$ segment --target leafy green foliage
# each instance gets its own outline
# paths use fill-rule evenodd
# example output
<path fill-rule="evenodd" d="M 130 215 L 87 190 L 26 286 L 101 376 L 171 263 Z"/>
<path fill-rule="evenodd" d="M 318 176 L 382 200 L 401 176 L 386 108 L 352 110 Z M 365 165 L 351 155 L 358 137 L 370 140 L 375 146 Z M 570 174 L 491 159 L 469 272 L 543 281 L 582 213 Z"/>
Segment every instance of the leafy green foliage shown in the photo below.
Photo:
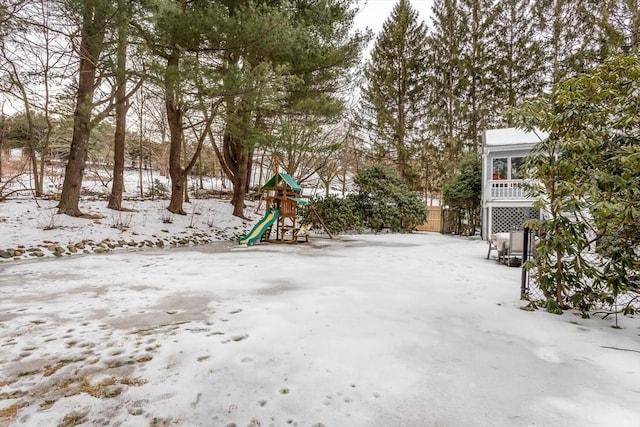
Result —
<path fill-rule="evenodd" d="M 417 186 L 417 175 L 412 166 L 423 142 L 424 136 L 423 126 L 426 119 L 426 107 L 427 93 L 425 82 L 426 42 L 427 38 L 426 25 L 418 20 L 418 14 L 408 0 L 399 0 L 378 36 L 369 61 L 364 68 L 364 85 L 362 89 L 362 100 L 357 121 L 359 126 L 368 133 L 372 141 L 376 157 L 381 160 L 389 160 L 395 163 L 401 178 L 413 187 Z"/>
<path fill-rule="evenodd" d="M 457 210 L 459 214 L 467 218 L 468 228 L 464 234 L 473 234 L 479 222 L 479 213 L 481 201 L 481 161 L 480 156 L 474 153 L 469 153 L 462 158 L 461 162 L 460 171 L 449 183 L 445 185 L 443 192 L 443 198 L 446 204 L 451 208 Z"/>
<path fill-rule="evenodd" d="M 157 198 L 164 198 L 168 196 L 169 190 L 165 184 L 157 179 L 155 179 L 145 195 L 147 197 L 151 197 L 152 199 Z"/>
<path fill-rule="evenodd" d="M 514 107 L 524 99 L 531 99 L 539 94 L 544 86 L 544 51 L 541 43 L 536 42 L 536 37 L 538 33 L 538 24 L 533 15 L 533 3 L 528 0 L 504 0 L 499 3 L 494 30 L 497 37 L 495 37 L 496 49 L 494 55 L 495 62 L 494 66 L 495 80 L 491 82 L 499 102 L 494 104 L 494 108 L 502 114 L 506 107 Z M 513 124 L 502 118 L 501 122 L 512 126 Z"/>
<path fill-rule="evenodd" d="M 549 219 L 531 225 L 543 235 L 536 249 L 537 255 L 535 262 L 539 283 L 548 299 L 554 299 L 559 307 L 574 306 L 585 313 L 597 302 L 611 302 L 616 295 L 638 285 L 640 272 L 640 186 L 639 162 L 640 158 L 640 98 L 640 58 L 636 56 L 620 56 L 609 60 L 589 74 L 584 74 L 555 85 L 549 98 L 542 98 L 524 104 L 514 115 L 520 125 L 531 128 L 536 127 L 550 132 L 550 137 L 532 152 L 526 166 L 532 179 L 529 192 L 539 200 L 538 207 L 548 212 Z M 588 251 L 596 244 L 597 252 Z"/>
<path fill-rule="evenodd" d="M 317 201 L 315 205 L 317 212 L 332 233 L 339 233 L 349 231 L 362 231 L 363 225 L 354 205 L 353 197 L 340 198 L 334 195 L 330 195 Z"/>
<path fill-rule="evenodd" d="M 353 196 L 356 209 L 366 227 L 378 232 L 386 226 L 395 232 L 402 231 L 410 231 L 417 225 L 423 223 L 426 219 L 426 211 L 423 203 L 407 186 L 396 171 L 382 165 L 376 164 L 361 171 L 356 177 L 354 182 L 358 190 L 357 194 Z"/>
<path fill-rule="evenodd" d="M 370 229 L 379 233 L 384 227 L 396 232 L 409 232 L 426 220 L 426 211 L 423 203 L 415 194 L 411 192 L 395 170 L 381 165 L 376 164 L 365 169 L 358 174 L 354 181 L 359 191 L 342 199 L 330 196 L 317 202 L 317 210 L 332 232 L 341 232 L 351 230 Z"/>

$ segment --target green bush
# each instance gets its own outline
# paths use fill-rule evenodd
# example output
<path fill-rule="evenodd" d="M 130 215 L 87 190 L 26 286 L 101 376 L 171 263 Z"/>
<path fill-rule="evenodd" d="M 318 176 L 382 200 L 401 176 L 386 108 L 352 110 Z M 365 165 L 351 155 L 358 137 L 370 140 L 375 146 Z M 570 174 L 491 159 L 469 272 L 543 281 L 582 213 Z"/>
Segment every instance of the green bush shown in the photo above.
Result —
<path fill-rule="evenodd" d="M 395 232 L 410 232 L 418 225 L 424 223 L 426 219 L 426 211 L 423 203 L 416 194 L 412 193 L 395 170 L 376 163 L 360 172 L 356 177 L 354 182 L 358 190 L 357 194 L 353 196 L 355 208 L 365 227 L 375 231 L 379 231 L 386 227 Z"/>
<path fill-rule="evenodd" d="M 146 197 L 157 198 L 164 198 L 169 195 L 169 191 L 165 184 L 157 179 L 155 179 L 145 195 Z"/>
<path fill-rule="evenodd" d="M 357 231 L 364 229 L 370 229 L 377 232 L 386 227 L 395 232 L 409 232 L 426 220 L 426 211 L 423 203 L 415 194 L 411 192 L 399 176 L 396 171 L 380 165 L 374 165 L 358 173 L 354 181 L 358 189 L 358 193 L 342 198 L 332 196 L 319 200 L 316 204 L 317 211 L 332 232 Z"/>
<path fill-rule="evenodd" d="M 363 228 L 360 219 L 355 213 L 353 204 L 351 198 L 339 198 L 335 196 L 330 196 L 319 200 L 315 204 L 316 210 L 319 215 L 332 233 L 338 233 L 348 231 L 359 231 Z"/>

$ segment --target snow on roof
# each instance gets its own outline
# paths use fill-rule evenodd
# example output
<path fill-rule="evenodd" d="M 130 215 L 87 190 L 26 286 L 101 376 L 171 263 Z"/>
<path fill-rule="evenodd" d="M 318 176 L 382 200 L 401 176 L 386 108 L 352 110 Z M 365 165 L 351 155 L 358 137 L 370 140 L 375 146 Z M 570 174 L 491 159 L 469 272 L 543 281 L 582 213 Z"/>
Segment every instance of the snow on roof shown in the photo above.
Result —
<path fill-rule="evenodd" d="M 504 128 L 500 129 L 493 129 L 485 131 L 485 145 L 491 146 L 525 144 L 532 144 L 540 142 L 547 138 L 549 134 L 543 131 L 538 130 L 530 131 L 514 128 Z"/>

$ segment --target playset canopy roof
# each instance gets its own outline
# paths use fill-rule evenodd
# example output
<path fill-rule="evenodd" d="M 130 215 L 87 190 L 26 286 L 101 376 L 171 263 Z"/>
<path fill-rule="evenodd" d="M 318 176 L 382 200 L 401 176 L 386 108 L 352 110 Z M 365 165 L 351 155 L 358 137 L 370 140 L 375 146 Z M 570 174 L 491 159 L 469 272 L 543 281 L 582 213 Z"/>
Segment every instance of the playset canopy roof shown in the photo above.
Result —
<path fill-rule="evenodd" d="M 286 183 L 293 191 L 297 193 L 301 193 L 302 189 L 291 176 L 283 172 L 279 172 L 270 179 L 262 188 L 267 190 L 271 189 L 275 189 L 279 188 L 282 182 Z"/>

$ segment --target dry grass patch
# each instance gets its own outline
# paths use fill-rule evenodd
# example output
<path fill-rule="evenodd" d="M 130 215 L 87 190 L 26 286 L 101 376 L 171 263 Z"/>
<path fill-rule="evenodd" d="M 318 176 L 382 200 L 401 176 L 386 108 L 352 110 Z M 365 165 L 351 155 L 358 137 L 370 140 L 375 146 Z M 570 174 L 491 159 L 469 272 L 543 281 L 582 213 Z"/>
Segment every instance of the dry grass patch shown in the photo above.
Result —
<path fill-rule="evenodd" d="M 79 425 L 87 421 L 88 410 L 83 412 L 77 412 L 75 411 L 65 415 L 58 425 L 57 427 L 71 427 Z"/>
<path fill-rule="evenodd" d="M 5 386 L 10 385 L 16 382 L 16 379 L 10 379 L 6 380 L 0 380 L 0 387 L 4 387 Z"/>
<path fill-rule="evenodd" d="M 26 406 L 28 406 L 28 402 L 19 402 L 8 407 L 0 410 L 0 425 L 7 425 L 17 417 L 17 414 L 20 409 Z"/>
<path fill-rule="evenodd" d="M 52 375 L 60 369 L 67 365 L 71 363 L 80 362 L 85 360 L 85 358 L 77 358 L 73 359 L 63 359 L 59 360 L 56 364 L 52 365 L 46 365 L 44 368 L 43 376 L 48 377 Z"/>
<path fill-rule="evenodd" d="M 93 397 L 103 399 L 114 398 L 121 394 L 124 390 L 123 386 L 140 386 L 146 383 L 144 379 L 126 377 L 122 378 L 110 377 L 101 381 L 92 384 L 87 376 L 85 376 L 75 379 L 66 379 L 56 384 L 56 388 L 60 390 L 65 397 L 73 396 L 82 393 L 87 393 Z"/>

